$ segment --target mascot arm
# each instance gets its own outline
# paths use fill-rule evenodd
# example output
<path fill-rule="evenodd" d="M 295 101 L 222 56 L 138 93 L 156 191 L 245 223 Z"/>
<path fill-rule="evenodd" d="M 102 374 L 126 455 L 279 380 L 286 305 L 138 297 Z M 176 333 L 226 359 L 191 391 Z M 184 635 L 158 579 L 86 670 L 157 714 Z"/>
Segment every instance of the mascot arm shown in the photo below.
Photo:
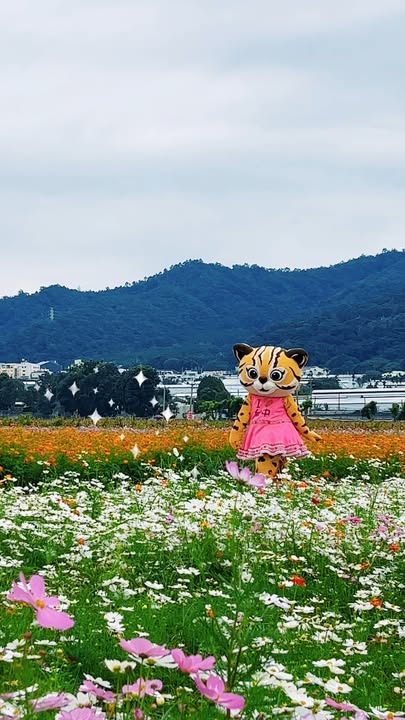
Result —
<path fill-rule="evenodd" d="M 285 407 L 288 415 L 294 425 L 301 436 L 308 439 L 320 441 L 322 437 L 315 432 L 310 430 L 305 421 L 298 407 L 296 402 L 292 396 L 288 395 L 285 399 Z"/>
<path fill-rule="evenodd" d="M 231 432 L 230 430 L 229 442 L 232 448 L 237 452 L 240 446 L 247 426 L 249 422 L 250 416 L 250 407 L 251 399 L 249 394 L 244 401 L 235 420 Z"/>

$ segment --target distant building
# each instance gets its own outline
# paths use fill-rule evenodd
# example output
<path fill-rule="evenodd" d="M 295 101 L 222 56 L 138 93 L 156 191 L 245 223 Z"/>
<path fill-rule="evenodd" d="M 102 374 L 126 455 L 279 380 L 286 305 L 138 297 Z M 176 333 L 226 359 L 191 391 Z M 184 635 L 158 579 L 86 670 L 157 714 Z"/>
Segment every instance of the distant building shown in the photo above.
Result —
<path fill-rule="evenodd" d="M 11 378 L 17 380 L 32 380 L 40 378 L 43 375 L 49 373 L 48 369 L 44 368 L 42 363 L 32 363 L 24 359 L 19 363 L 0 363 L 0 374 L 6 374 Z"/>

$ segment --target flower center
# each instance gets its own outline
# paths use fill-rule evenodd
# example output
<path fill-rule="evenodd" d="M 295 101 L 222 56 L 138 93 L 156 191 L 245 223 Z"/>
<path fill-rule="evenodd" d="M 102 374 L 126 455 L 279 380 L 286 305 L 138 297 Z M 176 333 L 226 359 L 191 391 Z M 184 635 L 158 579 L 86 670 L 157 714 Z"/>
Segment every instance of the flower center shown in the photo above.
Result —
<path fill-rule="evenodd" d="M 36 602 L 35 603 L 36 607 L 41 608 L 41 609 L 46 607 L 44 600 L 38 599 L 34 601 Z"/>

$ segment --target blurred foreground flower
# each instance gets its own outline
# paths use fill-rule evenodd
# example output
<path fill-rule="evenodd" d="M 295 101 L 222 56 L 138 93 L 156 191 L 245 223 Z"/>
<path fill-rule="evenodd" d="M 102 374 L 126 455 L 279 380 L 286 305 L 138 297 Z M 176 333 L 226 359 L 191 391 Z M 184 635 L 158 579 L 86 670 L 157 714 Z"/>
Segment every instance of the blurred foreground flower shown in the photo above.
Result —
<path fill-rule="evenodd" d="M 21 572 L 19 578 L 19 583 L 14 582 L 10 592 L 6 595 L 9 601 L 22 603 L 31 606 L 34 610 L 36 614 L 36 620 L 41 627 L 59 630 L 67 630 L 73 627 L 74 621 L 67 613 L 59 610 L 60 601 L 58 597 L 54 596 L 47 596 L 45 590 L 45 584 L 43 578 L 38 575 L 33 575 L 28 582 Z"/>
<path fill-rule="evenodd" d="M 239 468 L 239 467 L 236 461 L 225 461 L 225 466 L 227 471 L 231 476 L 233 478 L 249 486 L 259 488 L 265 488 L 267 485 L 266 476 L 263 474 L 253 474 L 248 467 Z"/>

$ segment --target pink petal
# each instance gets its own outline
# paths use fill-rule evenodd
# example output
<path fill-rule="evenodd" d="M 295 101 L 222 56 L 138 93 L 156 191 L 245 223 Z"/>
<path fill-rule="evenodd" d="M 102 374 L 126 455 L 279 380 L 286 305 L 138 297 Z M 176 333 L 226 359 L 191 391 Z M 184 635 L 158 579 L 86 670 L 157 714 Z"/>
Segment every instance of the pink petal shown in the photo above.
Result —
<path fill-rule="evenodd" d="M 36 619 L 38 624 L 45 628 L 60 630 L 67 630 L 73 627 L 74 621 L 67 613 L 58 611 L 49 607 L 42 608 L 44 609 L 38 608 L 36 614 Z"/>
<path fill-rule="evenodd" d="M 194 681 L 197 688 L 201 694 L 211 700 L 216 701 L 216 700 L 218 696 L 217 692 L 214 690 L 210 690 L 203 682 L 199 677 L 200 676 L 194 676 Z"/>
<path fill-rule="evenodd" d="M 199 664 L 199 669 L 202 670 L 211 670 L 214 665 L 215 665 L 216 659 L 214 656 L 208 656 L 208 657 L 202 660 Z"/>
<path fill-rule="evenodd" d="M 176 648 L 172 650 L 171 649 L 171 654 L 174 661 L 178 666 L 182 665 L 185 659 L 185 655 L 181 649 Z"/>
<path fill-rule="evenodd" d="M 58 597 L 56 596 L 45 596 L 44 600 L 45 600 L 46 605 L 52 607 L 56 608 L 59 607 L 60 603 L 60 601 Z"/>
<path fill-rule="evenodd" d="M 247 467 L 245 467 L 240 470 L 239 476 L 242 481 L 247 482 L 250 480 L 252 474 L 249 468 Z"/>
<path fill-rule="evenodd" d="M 218 698 L 217 703 L 220 705 L 228 709 L 233 710 L 239 710 L 243 708 L 245 704 L 245 700 L 242 696 L 231 693 L 224 693 Z"/>
<path fill-rule="evenodd" d="M 235 479 L 239 479 L 239 469 L 238 465 L 236 461 L 225 461 L 225 465 L 226 469 L 231 476 Z"/>
<path fill-rule="evenodd" d="M 29 586 L 35 598 L 40 599 L 44 599 L 46 594 L 45 591 L 45 584 L 44 580 L 41 576 L 37 575 L 33 575 L 29 581 Z"/>
<path fill-rule="evenodd" d="M 262 474 L 254 474 L 247 482 L 248 485 L 253 487 L 262 488 L 266 487 L 266 479 L 264 475 Z"/>
<path fill-rule="evenodd" d="M 32 606 L 35 607 L 34 599 L 30 593 L 20 587 L 14 582 L 11 590 L 7 595 L 7 599 L 11 601 L 19 602 L 23 602 Z"/>
<path fill-rule="evenodd" d="M 156 657 L 161 657 L 169 654 L 169 650 L 164 647 L 155 645 L 145 638 L 134 638 L 128 641 L 124 640 L 120 640 L 120 647 L 129 653 L 141 656 Z"/>
<path fill-rule="evenodd" d="M 147 681 L 147 692 L 150 691 L 154 692 L 156 691 L 160 691 L 163 687 L 163 683 L 158 679 L 151 679 L 153 680 Z"/>
<path fill-rule="evenodd" d="M 210 691 L 214 691 L 218 695 L 223 693 L 225 686 L 223 680 L 218 676 L 212 673 L 207 679 L 206 683 L 207 687 Z"/>

